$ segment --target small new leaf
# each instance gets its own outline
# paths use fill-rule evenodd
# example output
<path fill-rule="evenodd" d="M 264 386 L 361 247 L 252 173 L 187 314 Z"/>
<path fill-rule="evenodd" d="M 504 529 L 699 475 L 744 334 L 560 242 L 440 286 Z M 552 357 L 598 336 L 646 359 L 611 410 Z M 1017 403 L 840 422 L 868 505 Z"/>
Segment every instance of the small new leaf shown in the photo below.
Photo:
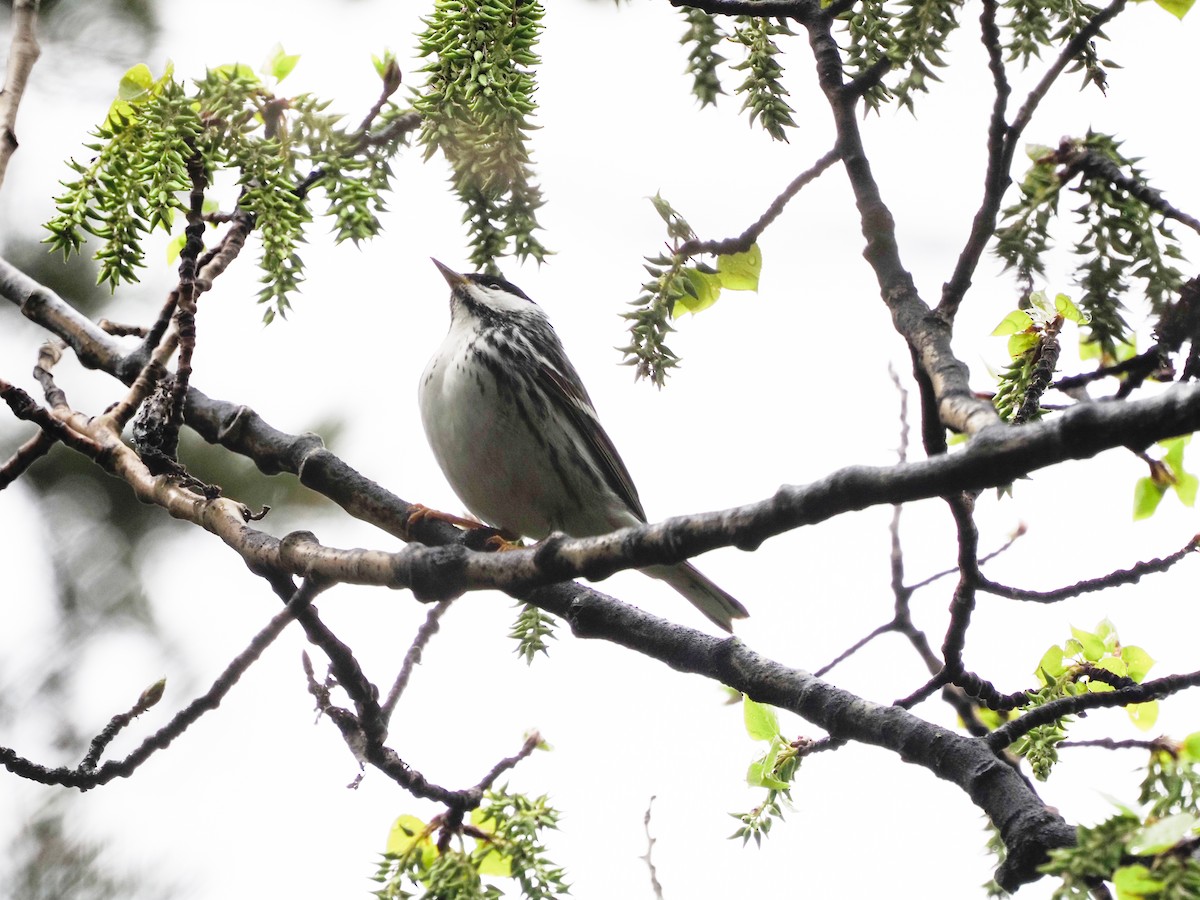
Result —
<path fill-rule="evenodd" d="M 1105 644 L 1103 638 L 1098 634 L 1084 631 L 1072 626 L 1071 631 L 1073 636 L 1080 646 L 1083 657 L 1088 661 L 1094 663 L 1099 661 L 1105 653 Z"/>
<path fill-rule="evenodd" d="M 1030 330 L 1034 324 L 1030 315 L 1023 310 L 1018 309 L 1008 313 L 992 332 L 992 336 L 1005 336 L 1024 333 Z"/>
<path fill-rule="evenodd" d="M 762 264 L 762 253 L 756 242 L 749 250 L 743 253 L 720 255 L 717 260 L 717 272 L 721 286 L 731 290 L 742 290 L 757 291 Z"/>
<path fill-rule="evenodd" d="M 143 63 L 139 63 L 125 72 L 119 83 L 117 98 L 123 101 L 134 103 L 149 96 L 155 88 L 155 81 L 149 67 Z"/>
<path fill-rule="evenodd" d="M 1134 520 L 1140 520 L 1148 518 L 1154 514 L 1166 491 L 1165 487 L 1160 485 L 1148 476 L 1138 479 L 1135 485 L 1133 516 Z"/>
<path fill-rule="evenodd" d="M 386 845 L 385 852 L 399 856 L 406 854 L 415 847 L 426 844 L 432 849 L 433 845 L 430 839 L 431 829 L 425 822 L 414 816 L 405 814 L 398 817 L 394 822 L 388 836 Z"/>
<path fill-rule="evenodd" d="M 277 43 L 272 50 L 260 69 L 263 74 L 273 78 L 279 82 L 283 81 L 293 70 L 299 61 L 301 56 L 286 54 L 281 44 Z"/>
<path fill-rule="evenodd" d="M 677 318 L 685 314 L 699 313 L 715 304 L 719 298 L 722 287 L 721 281 L 717 275 L 708 273 L 695 268 L 687 268 L 682 271 L 687 279 L 684 292 L 676 301 L 672 310 L 672 318 Z"/>
<path fill-rule="evenodd" d="M 1194 4 L 1195 0 L 1154 0 L 1159 6 L 1179 19 L 1182 20 L 1190 10 Z"/>
<path fill-rule="evenodd" d="M 1174 847 L 1182 840 L 1193 835 L 1197 831 L 1198 822 L 1195 815 L 1188 813 L 1178 813 L 1144 826 L 1136 831 L 1129 839 L 1128 851 L 1135 856 L 1156 855 Z"/>
<path fill-rule="evenodd" d="M 773 708 L 767 705 L 758 703 L 747 696 L 743 696 L 743 713 L 744 721 L 747 732 L 752 739 L 770 741 L 780 737 L 780 730 L 777 716 Z"/>
<path fill-rule="evenodd" d="M 1129 866 L 1123 866 L 1114 871 L 1112 880 L 1120 898 L 1128 898 L 1133 899 L 1157 895 L 1165 886 L 1164 882 L 1150 877 L 1150 871 L 1145 865 L 1138 864 Z"/>
<path fill-rule="evenodd" d="M 1133 725 L 1143 732 L 1147 732 L 1154 728 L 1157 722 L 1159 711 L 1159 705 L 1157 701 L 1148 701 L 1143 703 L 1130 704 L 1125 709 Z"/>

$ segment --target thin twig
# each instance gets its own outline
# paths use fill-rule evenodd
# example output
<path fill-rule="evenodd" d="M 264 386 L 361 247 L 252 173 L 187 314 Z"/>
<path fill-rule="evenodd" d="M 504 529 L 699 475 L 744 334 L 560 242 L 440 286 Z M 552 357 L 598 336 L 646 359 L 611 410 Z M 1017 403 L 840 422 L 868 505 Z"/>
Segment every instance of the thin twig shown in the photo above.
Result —
<path fill-rule="evenodd" d="M 93 770 L 82 765 L 73 769 L 62 767 L 51 769 L 19 756 L 12 749 L 0 747 L 0 764 L 17 775 L 39 783 L 60 785 L 86 790 L 103 785 L 119 777 L 128 777 L 153 754 L 166 748 L 207 712 L 216 709 L 244 673 L 279 635 L 295 615 L 295 607 L 290 606 L 276 615 L 226 667 L 208 690 L 175 715 L 168 723 L 146 739 L 122 760 L 110 761 Z"/>
<path fill-rule="evenodd" d="M 757 221 L 747 228 L 737 237 L 714 241 L 689 240 L 681 245 L 677 251 L 680 256 L 688 257 L 703 253 L 722 255 L 748 251 L 770 224 L 775 221 L 795 195 L 837 161 L 840 155 L 835 147 L 826 153 L 809 168 L 796 177 L 775 199 Z"/>
<path fill-rule="evenodd" d="M 400 697 L 407 686 L 416 665 L 420 663 L 423 650 L 439 628 L 440 619 L 449 608 L 453 601 L 443 600 L 431 606 L 424 622 L 418 631 L 404 658 L 401 669 L 381 708 L 382 715 L 385 721 L 389 721 Z"/>
<path fill-rule="evenodd" d="M 987 166 L 984 181 L 984 194 L 967 240 L 956 263 L 954 272 L 944 286 L 937 312 L 949 320 L 953 319 L 968 289 L 983 252 L 994 231 L 1003 196 L 1009 184 L 1015 139 L 1010 139 L 1005 117 L 1011 90 L 1004 63 L 1000 31 L 996 19 L 996 0 L 983 0 L 981 16 L 981 39 L 988 54 L 988 68 L 992 75 L 994 98 L 987 134 Z"/>
<path fill-rule="evenodd" d="M 46 454 L 57 441 L 55 436 L 44 430 L 40 430 L 18 447 L 11 457 L 0 465 L 0 490 L 4 489 L 26 471 L 32 463 Z"/>
<path fill-rule="evenodd" d="M 1086 593 L 1104 590 L 1121 585 L 1137 583 L 1143 576 L 1164 572 L 1200 549 L 1200 535 L 1189 540 L 1185 546 L 1168 556 L 1137 563 L 1127 569 L 1119 569 L 1100 577 L 1083 580 L 1071 585 L 1048 591 L 1037 591 L 1017 588 L 997 583 L 980 576 L 978 584 L 979 590 L 1009 599 L 1042 603 L 1052 603 L 1079 596 Z"/>
<path fill-rule="evenodd" d="M 641 857 L 648 866 L 652 890 L 656 900 L 664 900 L 663 889 L 657 875 L 657 871 L 652 856 L 656 841 L 650 830 L 652 805 L 656 797 L 652 795 L 648 803 L 643 821 L 647 842 L 646 853 Z"/>

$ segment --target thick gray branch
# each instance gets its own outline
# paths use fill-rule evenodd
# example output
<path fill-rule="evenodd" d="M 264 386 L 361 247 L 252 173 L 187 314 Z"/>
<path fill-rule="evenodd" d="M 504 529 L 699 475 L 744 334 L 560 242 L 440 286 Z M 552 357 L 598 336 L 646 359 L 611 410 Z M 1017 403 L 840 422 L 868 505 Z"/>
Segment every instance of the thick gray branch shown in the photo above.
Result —
<path fill-rule="evenodd" d="M 40 55 L 40 48 L 35 36 L 39 0 L 15 0 L 12 4 L 12 37 L 4 86 L 0 93 L 0 185 L 3 184 L 9 160 L 17 148 L 16 125 L 17 115 L 31 71 Z"/>
<path fill-rule="evenodd" d="M 980 740 L 946 730 L 897 707 L 878 705 L 831 685 L 802 670 L 789 668 L 758 654 L 734 638 L 718 638 L 666 623 L 647 613 L 574 585 L 551 596 L 545 591 L 534 591 L 529 597 L 540 606 L 567 619 L 577 637 L 604 639 L 661 661 L 677 670 L 713 678 L 762 702 L 794 712 L 836 738 L 880 746 L 962 788 L 999 829 L 1009 854 L 997 873 L 997 881 L 1009 891 L 1038 877 L 1035 867 L 1045 860 L 1047 849 L 1074 844 L 1075 830 L 1044 805 L 1029 782 Z"/>

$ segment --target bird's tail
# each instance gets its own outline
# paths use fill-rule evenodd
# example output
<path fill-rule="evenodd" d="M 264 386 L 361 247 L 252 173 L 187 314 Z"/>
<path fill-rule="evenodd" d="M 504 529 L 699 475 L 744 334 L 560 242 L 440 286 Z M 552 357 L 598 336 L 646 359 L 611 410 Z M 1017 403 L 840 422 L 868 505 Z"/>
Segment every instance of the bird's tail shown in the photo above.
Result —
<path fill-rule="evenodd" d="M 666 582 L 687 599 L 711 621 L 724 630 L 732 632 L 732 620 L 748 617 L 749 613 L 741 603 L 705 576 L 688 562 L 672 566 L 654 566 L 641 570 L 646 574 Z"/>

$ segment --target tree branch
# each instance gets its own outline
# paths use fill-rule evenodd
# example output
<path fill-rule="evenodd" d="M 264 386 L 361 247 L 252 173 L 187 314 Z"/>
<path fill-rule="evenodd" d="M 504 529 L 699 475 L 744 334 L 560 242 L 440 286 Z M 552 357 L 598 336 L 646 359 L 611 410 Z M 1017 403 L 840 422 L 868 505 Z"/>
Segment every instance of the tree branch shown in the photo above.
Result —
<path fill-rule="evenodd" d="M 680 256 L 688 257 L 703 253 L 721 255 L 748 251 L 761 235 L 779 216 L 793 197 L 805 186 L 817 178 L 838 159 L 838 151 L 834 148 L 822 156 L 808 169 L 795 178 L 775 199 L 761 216 L 738 237 L 715 241 L 688 240 L 675 251 Z"/>
<path fill-rule="evenodd" d="M 710 13 L 767 17 L 791 18 L 802 21 L 819 16 L 821 12 L 819 3 L 814 0 L 669 0 L 672 6 L 698 9 Z"/>
<path fill-rule="evenodd" d="M 940 425 L 971 435 L 996 422 L 998 416 L 990 404 L 976 397 L 969 387 L 967 367 L 955 356 L 950 343 L 952 332 L 950 322 L 934 314 L 918 293 L 912 278 L 901 261 L 892 214 L 883 199 L 866 154 L 856 115 L 856 97 L 846 92 L 841 51 L 831 30 L 832 21 L 822 16 L 803 20 L 817 64 L 818 79 L 833 114 L 839 153 L 854 194 L 866 243 L 864 256 L 873 270 L 897 332 L 908 342 L 913 354 L 914 364 L 925 377 L 917 379 L 923 393 L 932 392 L 922 409 L 936 409 Z"/>
<path fill-rule="evenodd" d="M 144 740 L 136 749 L 123 759 L 106 762 L 98 768 L 94 767 L 103 745 L 96 749 L 103 736 L 98 736 L 91 751 L 80 766 L 72 769 L 64 767 L 49 769 L 22 757 L 10 748 L 0 747 L 0 764 L 18 776 L 44 784 L 54 784 L 86 790 L 103 785 L 119 777 L 128 777 L 153 754 L 167 747 L 205 713 L 217 708 L 245 671 L 254 663 L 294 617 L 295 607 L 290 606 L 276 615 L 229 664 L 209 689 L 174 716 L 169 723 Z"/>
<path fill-rule="evenodd" d="M 963 789 L 999 830 L 1008 850 L 1008 857 L 997 873 L 997 881 L 1009 891 L 1040 876 L 1036 870 L 1050 848 L 1074 844 L 1074 829 L 1044 805 L 1029 782 L 983 742 L 928 723 L 900 708 L 875 704 L 824 682 L 801 670 L 789 668 L 754 652 L 735 638 L 717 638 L 665 622 L 651 615 L 574 585 L 562 592 L 533 591 L 531 601 L 568 620 L 576 637 L 605 640 L 658 660 L 676 670 L 711 678 L 749 695 L 754 700 L 794 712 L 827 731 L 834 740 L 851 740 L 888 749 Z"/>
<path fill-rule="evenodd" d="M 35 34 L 38 12 L 39 0 L 15 0 L 12 4 L 12 24 L 13 32 L 4 87 L 0 92 L 0 186 L 3 185 L 9 161 L 19 145 L 16 135 L 16 119 L 30 73 L 41 52 Z"/>
<path fill-rule="evenodd" d="M 1190 540 L 1183 548 L 1165 557 L 1137 563 L 1129 568 L 1116 570 L 1100 577 L 1083 580 L 1068 586 L 1048 591 L 1038 591 L 1016 588 L 1000 584 L 980 576 L 978 587 L 982 591 L 1009 599 L 1042 603 L 1052 603 L 1089 593 L 1127 584 L 1137 583 L 1145 575 L 1165 572 L 1186 557 L 1200 550 L 1200 534 Z"/>

